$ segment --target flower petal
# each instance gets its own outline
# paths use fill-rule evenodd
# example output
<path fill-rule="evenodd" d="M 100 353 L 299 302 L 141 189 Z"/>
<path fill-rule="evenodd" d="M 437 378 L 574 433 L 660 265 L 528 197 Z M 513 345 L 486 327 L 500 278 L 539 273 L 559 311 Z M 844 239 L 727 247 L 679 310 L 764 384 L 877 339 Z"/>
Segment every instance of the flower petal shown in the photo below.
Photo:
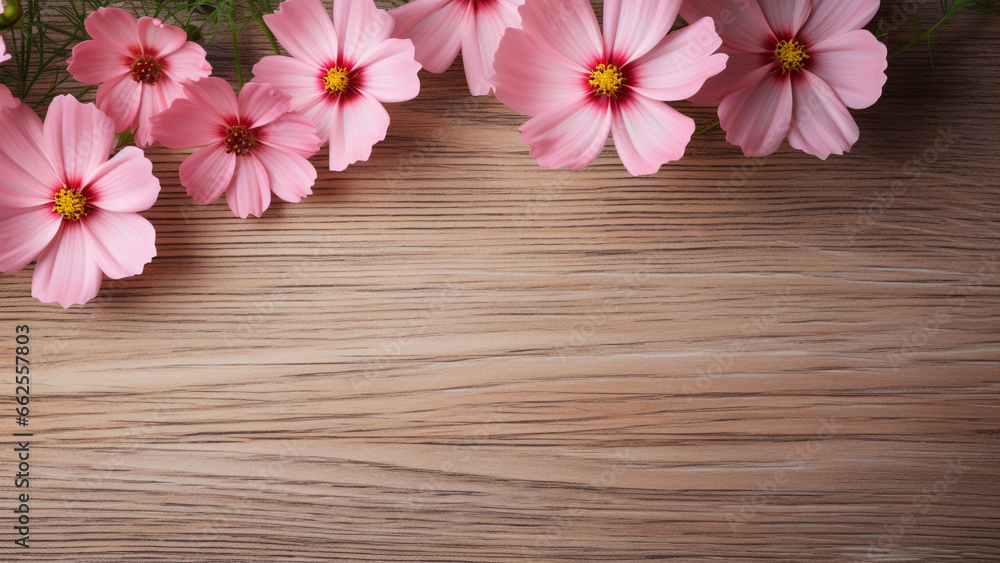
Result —
<path fill-rule="evenodd" d="M 113 119 L 115 126 L 115 132 L 120 133 L 133 127 L 136 121 L 140 105 L 140 99 L 142 91 L 141 85 L 132 78 L 131 74 L 127 73 L 117 78 L 110 79 L 99 86 L 97 93 L 97 105 L 100 110 Z"/>
<path fill-rule="evenodd" d="M 72 305 L 85 303 L 98 294 L 102 279 L 102 274 L 87 240 L 83 225 L 79 222 L 66 221 L 57 236 L 38 258 L 32 281 L 32 296 L 44 303 L 58 302 L 63 308 L 68 308 Z"/>
<path fill-rule="evenodd" d="M 151 262 L 156 255 L 155 240 L 155 229 L 149 221 L 135 213 L 119 213 L 95 208 L 81 223 L 87 238 L 87 245 L 99 268 L 111 279 L 119 279 L 142 273 L 145 265 Z"/>
<path fill-rule="evenodd" d="M 522 28 L 540 50 L 545 50 L 554 58 L 564 59 L 568 66 L 575 67 L 589 75 L 597 61 L 604 62 L 604 49 L 602 37 L 592 5 L 588 0 L 547 0 L 527 2 L 518 9 L 522 19 Z"/>
<path fill-rule="evenodd" d="M 42 121 L 27 104 L 21 104 L 5 112 L 2 117 L 4 130 L 0 140 L 0 208 L 25 208 L 43 205 L 51 205 L 53 196 L 62 185 L 62 178 L 55 170 L 45 153 L 45 144 Z"/>
<path fill-rule="evenodd" d="M 680 0 L 604 0 L 604 46 L 606 54 L 613 60 L 621 60 L 626 64 L 644 55 L 661 42 L 670 30 L 677 18 L 680 7 Z"/>
<path fill-rule="evenodd" d="M 226 80 L 216 77 L 209 77 L 184 86 L 184 96 L 197 107 L 202 107 L 207 114 L 216 116 L 216 120 L 222 123 L 235 124 L 239 116 L 237 96 L 233 88 Z"/>
<path fill-rule="evenodd" d="M 217 200 L 230 184 L 234 175 L 236 155 L 226 152 L 225 146 L 221 142 L 210 145 L 196 152 L 190 156 L 181 164 L 179 172 L 181 183 L 186 188 L 187 192 L 198 204 L 207 204 Z"/>
<path fill-rule="evenodd" d="M 168 76 L 162 76 L 153 89 L 153 93 L 155 97 L 155 111 L 154 116 L 169 108 L 176 100 L 184 97 L 183 90 L 184 86 Z"/>
<path fill-rule="evenodd" d="M 388 13 L 396 20 L 393 36 L 411 40 L 415 48 L 415 57 L 430 73 L 441 73 L 448 69 L 456 58 L 461 48 L 462 40 L 462 32 L 469 24 L 471 13 L 466 3 L 449 0 L 414 0 L 393 9 Z"/>
<path fill-rule="evenodd" d="M 247 83 L 240 93 L 238 99 L 239 116 L 242 123 L 251 128 L 263 127 L 290 111 L 291 99 L 288 95 L 275 91 L 270 85 L 262 83 Z"/>
<path fill-rule="evenodd" d="M 300 114 L 292 112 L 282 116 L 257 132 L 258 147 L 262 145 L 291 152 L 306 158 L 313 156 L 319 149 L 324 142 L 316 135 L 314 122 Z"/>
<path fill-rule="evenodd" d="M 790 77 L 772 72 L 764 77 L 758 84 L 732 94 L 723 99 L 719 106 L 719 115 L 722 128 L 727 132 L 727 141 L 742 148 L 746 156 L 757 157 L 769 155 L 778 149 L 788 132 L 791 120 L 792 106 L 792 91 Z"/>
<path fill-rule="evenodd" d="M 333 122 L 330 139 L 330 170 L 343 171 L 352 163 L 368 160 L 375 144 L 384 140 L 391 119 L 379 101 L 365 93 L 361 92 L 348 100 L 342 100 L 338 108 L 339 118 Z"/>
<path fill-rule="evenodd" d="M 493 78 L 497 99 L 522 114 L 536 116 L 554 106 L 562 105 L 566 100 L 575 99 L 591 91 L 586 79 L 590 71 L 568 63 L 564 58 L 550 55 L 548 51 L 539 49 L 528 34 L 520 29 L 510 28 L 501 40 L 494 64 L 495 74 Z"/>
<path fill-rule="evenodd" d="M 160 191 L 160 182 L 154 175 L 151 161 L 146 158 L 142 150 L 136 147 L 125 147 L 110 160 L 96 169 L 87 183 L 86 193 L 89 204 L 104 210 L 115 212 L 138 212 L 147 210 L 154 204 Z"/>
<path fill-rule="evenodd" d="M 187 42 L 187 33 L 179 27 L 164 24 L 158 19 L 147 17 L 140 17 L 137 23 L 137 33 L 143 53 L 158 58 L 171 54 Z"/>
<path fill-rule="evenodd" d="M 169 108 L 150 120 L 154 127 L 153 136 L 166 147 L 176 149 L 194 148 L 222 140 L 227 126 L 237 124 L 239 109 L 236 95 L 229 83 L 220 78 L 209 77 L 183 87 L 183 97 L 174 101 Z"/>
<path fill-rule="evenodd" d="M 725 69 L 728 57 L 723 54 L 713 54 L 723 42 L 715 32 L 714 22 L 709 18 L 703 18 L 688 26 L 668 35 L 654 48 L 630 65 L 628 78 L 632 88 L 644 96 L 658 100 L 669 101 L 685 99 L 697 93 L 708 78 L 718 74 Z"/>
<path fill-rule="evenodd" d="M 136 122 L 133 129 L 136 145 L 140 147 L 147 147 L 153 144 L 154 139 L 151 124 L 152 118 L 161 113 L 161 107 L 168 104 L 159 102 L 165 87 L 165 79 L 154 85 L 142 83 L 139 108 L 136 117 Z M 180 92 L 179 87 L 174 94 Z"/>
<path fill-rule="evenodd" d="M 800 32 L 800 36 L 806 44 L 813 44 L 846 32 L 860 29 L 873 19 L 880 5 L 879 0 L 813 0 L 811 14 Z"/>
<path fill-rule="evenodd" d="M 362 90 L 383 103 L 397 103 L 416 98 L 420 89 L 420 81 L 418 75 L 421 66 L 414 58 L 413 44 L 409 41 L 401 39 L 388 39 L 370 48 L 358 65 L 362 70 Z"/>
<path fill-rule="evenodd" d="M 187 99 L 179 99 L 167 110 L 162 112 L 151 120 L 153 137 L 166 147 L 174 149 L 186 149 L 206 146 L 210 144 L 222 141 L 225 135 L 226 125 L 219 116 L 208 113 L 203 106 L 199 106 Z"/>
<path fill-rule="evenodd" d="M 17 272 L 37 258 L 56 236 L 63 220 L 62 216 L 51 211 L 51 203 L 26 209 L 0 209 L 0 271 L 7 273 Z"/>
<path fill-rule="evenodd" d="M 227 204 L 236 216 L 244 219 L 251 215 L 259 218 L 269 206 L 271 199 L 271 194 L 267 172 L 262 164 L 252 155 L 236 158 L 235 173 L 229 186 L 226 191 Z"/>
<path fill-rule="evenodd" d="M 758 83 L 768 75 L 777 64 L 773 56 L 760 53 L 753 53 L 735 52 L 725 53 L 726 49 L 724 44 L 720 50 L 720 54 L 727 54 L 728 58 L 725 68 L 722 72 L 707 79 L 701 89 L 689 98 L 694 104 L 704 106 L 718 106 L 722 98 L 731 94 L 745 89 Z"/>
<path fill-rule="evenodd" d="M 93 104 L 81 104 L 74 96 L 64 95 L 55 98 L 50 105 L 43 129 L 46 149 L 57 172 L 62 171 L 64 183 L 76 183 L 79 188 L 97 167 L 107 161 L 114 141 L 114 123 Z"/>
<path fill-rule="evenodd" d="M 489 95 L 494 70 L 493 66 L 497 49 L 507 28 L 520 25 L 520 17 L 516 8 L 524 1 L 517 1 L 498 1 L 491 4 L 481 4 L 475 12 L 474 23 L 466 26 L 462 46 L 463 61 L 467 82 L 473 95 Z"/>
<path fill-rule="evenodd" d="M 106 49 L 115 51 L 126 57 L 134 58 L 134 53 L 141 51 L 137 31 L 138 22 L 134 16 L 126 10 L 120 8 L 106 7 L 101 7 L 86 18 L 84 22 L 88 35 L 100 44 Z"/>
<path fill-rule="evenodd" d="M 295 203 L 312 193 L 311 189 L 317 177 L 316 168 L 304 157 L 281 149 L 259 146 L 254 150 L 254 154 L 268 174 L 270 189 L 276 196 L 285 201 Z"/>
<path fill-rule="evenodd" d="M 794 106 L 791 127 L 788 133 L 789 145 L 824 160 L 832 154 L 840 155 L 848 151 L 859 138 L 859 129 L 844 104 L 829 85 L 811 72 L 802 71 L 800 77 L 792 83 Z"/>
<path fill-rule="evenodd" d="M 761 10 L 771 29 L 779 40 L 783 39 L 788 40 L 795 38 L 810 14 L 812 2 L 797 0 L 757 0 Z"/>
<path fill-rule="evenodd" d="M 211 75 L 212 68 L 206 59 L 206 52 L 199 44 L 187 40 L 182 46 L 163 58 L 162 63 L 162 70 L 164 74 L 181 84 L 190 83 Z"/>
<path fill-rule="evenodd" d="M 333 25 L 336 30 L 343 64 L 354 65 L 363 57 L 368 49 L 391 37 L 395 23 L 392 16 L 375 6 L 373 0 L 336 0 L 333 5 Z"/>
<path fill-rule="evenodd" d="M 686 22 L 695 22 L 704 17 L 712 17 L 716 24 L 716 30 L 722 39 L 727 49 L 725 52 L 772 52 L 777 41 L 757 2 L 745 0 L 684 0 L 679 14 Z"/>
<path fill-rule="evenodd" d="M 262 58 L 253 68 L 254 77 L 253 82 L 269 84 L 275 89 L 293 97 L 293 109 L 300 112 L 302 105 L 308 100 L 314 104 L 316 98 L 326 95 L 324 88 L 323 71 L 311 63 L 291 57 L 271 55 Z"/>
<path fill-rule="evenodd" d="M 530 146 L 531 156 L 537 159 L 541 166 L 552 168 L 569 168 L 573 170 L 580 170 L 595 160 L 605 145 L 611 128 L 611 110 L 609 104 L 597 101 L 588 93 L 573 100 L 569 100 L 534 117 L 520 127 L 523 141 Z"/>
<path fill-rule="evenodd" d="M 15 98 L 13 96 L 8 88 L 0 83 L 0 113 L 8 109 L 16 107 L 20 102 Z"/>
<path fill-rule="evenodd" d="M 156 84 L 156 87 L 152 89 L 153 98 L 155 103 L 151 109 L 153 116 L 147 119 L 147 129 L 152 135 L 152 121 L 159 115 L 171 107 L 179 100 L 184 99 L 184 86 L 169 76 L 162 76 Z M 140 126 L 142 121 L 140 118 Z"/>
<path fill-rule="evenodd" d="M 328 12 L 320 0 L 288 0 L 280 5 L 278 10 L 272 14 L 263 16 L 265 22 L 282 46 L 294 57 L 312 63 L 317 68 L 328 67 L 337 62 L 338 49 L 337 34 Z"/>
<path fill-rule="evenodd" d="M 301 114 L 313 122 L 316 132 L 322 143 L 326 144 L 330 142 L 332 133 L 335 125 L 341 118 L 340 113 L 340 102 L 339 98 L 325 94 L 317 99 L 315 103 L 300 110 Z"/>
<path fill-rule="evenodd" d="M 654 174 L 658 171 L 661 165 L 681 158 L 695 130 L 695 122 L 690 118 L 680 113 L 665 103 L 639 95 L 629 97 L 620 102 L 611 122 L 611 130 L 616 148 L 627 170 L 634 176 Z"/>
<path fill-rule="evenodd" d="M 885 72 L 888 66 L 886 46 L 867 30 L 860 29 L 837 35 L 815 45 L 811 50 L 813 54 L 807 66 L 808 70 L 828 83 L 848 108 L 863 109 L 873 105 L 881 96 L 883 87 L 887 79 Z"/>
<path fill-rule="evenodd" d="M 92 40 L 87 40 L 78 44 L 73 48 L 72 55 L 68 62 L 68 70 L 75 80 L 83 84 L 100 84 L 112 79 L 128 75 L 131 79 L 128 58 L 116 50 L 110 49 L 105 43 Z"/>

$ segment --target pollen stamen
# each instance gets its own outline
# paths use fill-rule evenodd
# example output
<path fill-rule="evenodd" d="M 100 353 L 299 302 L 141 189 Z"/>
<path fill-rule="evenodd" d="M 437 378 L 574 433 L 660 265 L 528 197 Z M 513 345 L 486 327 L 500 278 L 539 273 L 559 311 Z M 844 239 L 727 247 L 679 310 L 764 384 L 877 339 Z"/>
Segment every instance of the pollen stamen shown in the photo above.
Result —
<path fill-rule="evenodd" d="M 599 64 L 591 74 L 589 80 L 589 84 L 594 88 L 595 94 L 612 97 L 616 96 L 618 91 L 623 87 L 623 83 L 626 79 L 621 72 L 618 67 L 612 64 Z"/>
<path fill-rule="evenodd" d="M 342 93 L 346 91 L 350 83 L 349 73 L 346 68 L 334 66 L 328 70 L 324 80 L 324 88 L 327 92 L 336 93 Z"/>
<path fill-rule="evenodd" d="M 234 153 L 239 156 L 244 156 L 250 153 L 256 145 L 256 138 L 250 129 L 244 125 L 240 124 L 226 128 L 224 142 L 226 149 L 226 154 Z"/>
<path fill-rule="evenodd" d="M 75 222 L 80 220 L 81 216 L 86 215 L 86 207 L 87 197 L 81 193 L 70 189 L 64 185 L 62 189 L 54 195 L 54 203 L 52 211 L 61 215 L 66 219 Z"/>
<path fill-rule="evenodd" d="M 782 74 L 786 73 L 790 70 L 798 70 L 805 66 L 805 59 L 810 58 L 802 44 L 794 40 L 783 40 L 777 43 L 774 53 L 775 58 L 782 68 Z"/>
<path fill-rule="evenodd" d="M 155 85 L 158 81 L 161 75 L 161 63 L 153 57 L 148 55 L 142 55 L 134 60 L 130 67 L 133 79 L 137 82 L 151 85 Z"/>

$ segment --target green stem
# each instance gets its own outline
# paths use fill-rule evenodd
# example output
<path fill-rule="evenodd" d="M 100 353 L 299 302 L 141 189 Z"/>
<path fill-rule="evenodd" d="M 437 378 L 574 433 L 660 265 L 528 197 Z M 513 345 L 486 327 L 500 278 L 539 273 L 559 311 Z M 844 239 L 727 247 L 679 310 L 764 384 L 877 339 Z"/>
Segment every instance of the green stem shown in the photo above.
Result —
<path fill-rule="evenodd" d="M 941 19 L 927 30 L 919 33 L 912 41 L 888 55 L 886 60 L 891 60 L 913 47 L 923 43 L 929 42 L 931 35 L 952 17 L 957 14 L 966 10 L 962 8 L 969 0 L 956 0 L 945 12 Z"/>
<path fill-rule="evenodd" d="M 276 39 L 264 20 L 261 14 L 254 12 L 254 18 L 259 24 L 264 32 L 276 55 L 282 55 L 281 51 Z"/>
<path fill-rule="evenodd" d="M 231 11 L 230 24 L 234 50 L 234 56 L 236 68 L 238 87 L 240 91 L 244 84 L 242 76 L 242 72 L 239 54 L 238 37 L 236 26 L 235 1 L 230 6 Z"/>
<path fill-rule="evenodd" d="M 118 135 L 118 137 L 115 149 L 117 151 L 129 144 L 134 142 L 134 132 L 130 129 Z"/>
<path fill-rule="evenodd" d="M 695 134 L 699 135 L 707 133 L 716 129 L 720 128 L 721 124 L 720 121 L 716 121 L 708 125 L 697 130 L 696 130 Z"/>
<path fill-rule="evenodd" d="M 83 88 L 83 89 L 76 93 L 76 98 L 81 99 L 88 93 L 97 87 L 93 85 L 90 85 Z"/>
<path fill-rule="evenodd" d="M 39 22 L 38 24 L 40 28 L 47 29 L 61 34 L 78 42 L 85 40 L 86 38 L 82 36 L 75 32 L 65 30 L 56 26 L 43 22 Z"/>

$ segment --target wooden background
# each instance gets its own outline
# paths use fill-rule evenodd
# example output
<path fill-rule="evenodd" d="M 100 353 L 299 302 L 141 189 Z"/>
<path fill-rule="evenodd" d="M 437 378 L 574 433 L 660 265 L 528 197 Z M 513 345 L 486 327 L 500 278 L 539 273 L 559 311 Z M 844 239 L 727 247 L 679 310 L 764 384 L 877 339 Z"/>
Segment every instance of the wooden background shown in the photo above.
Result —
<path fill-rule="evenodd" d="M 197 207 L 177 181 L 182 154 L 159 148 L 149 150 L 164 188 L 148 216 L 158 229 L 158 256 L 141 277 L 106 283 L 98 299 L 67 311 L 30 298 L 30 270 L 0 277 L 0 355 L 13 363 L 15 325 L 31 325 L 31 549 L 13 546 L 13 378 L 4 378 L 0 467 L 0 559 L 14 561 L 113 560 L 258 561 L 366 558 L 381 560 L 625 559 L 771 557 L 789 560 L 934 561 L 1000 559 L 1000 198 L 1000 121 L 998 16 L 963 16 L 937 34 L 934 71 L 918 48 L 894 61 L 882 101 L 857 116 L 863 135 L 852 154 L 822 162 L 786 147 L 767 159 L 746 159 L 717 132 L 695 138 L 685 159 L 650 177 L 630 178 L 611 147 L 583 173 L 543 170 L 529 157 L 516 129 L 525 120 L 490 97 L 470 98 L 459 65 L 443 75 L 425 75 L 419 99 L 390 107 L 393 126 L 370 160 L 339 174 L 323 171 L 314 195 L 299 204 L 275 203 L 260 221 L 234 219 L 224 202 Z M 234 78 L 231 53 L 223 42 L 209 53 L 218 75 Z M 259 39 L 247 30 L 245 61 L 266 53 Z M 925 22 L 938 15 L 938 2 L 916 3 Z M 889 35 L 893 47 L 912 37 L 905 26 Z M 679 105 L 704 124 L 712 113 Z M 882 6 L 887 19 L 902 2 Z"/>

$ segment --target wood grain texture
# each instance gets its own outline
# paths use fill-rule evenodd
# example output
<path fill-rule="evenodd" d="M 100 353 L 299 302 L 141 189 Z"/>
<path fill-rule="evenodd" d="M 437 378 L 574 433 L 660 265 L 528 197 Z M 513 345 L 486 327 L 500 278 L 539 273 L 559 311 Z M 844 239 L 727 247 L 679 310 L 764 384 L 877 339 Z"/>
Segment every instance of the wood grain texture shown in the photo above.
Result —
<path fill-rule="evenodd" d="M 529 157 L 516 129 L 524 119 L 491 98 L 469 98 L 459 64 L 443 75 L 423 74 L 423 91 L 417 100 L 390 107 L 392 127 L 369 161 L 340 174 L 323 171 L 326 151 L 314 158 L 322 173 L 314 195 L 299 204 L 275 203 L 261 220 L 238 221 L 223 202 L 197 207 L 177 181 L 180 152 L 150 149 L 164 192 L 148 216 L 158 229 L 158 256 L 141 277 L 106 283 L 98 299 L 66 311 L 30 299 L 30 270 L 0 277 L 0 354 L 12 364 L 14 326 L 29 323 L 32 337 L 31 549 L 13 546 L 13 380 L 3 379 L 0 559 L 14 561 L 510 560 L 757 559 L 863 561 L 983 561 L 1000 559 L 1000 230 L 1000 96 L 1000 44 L 995 16 L 961 18 L 936 36 L 934 72 L 917 50 L 894 61 L 883 99 L 873 108 L 855 113 L 863 134 L 851 154 L 823 162 L 785 147 L 770 158 L 746 159 L 717 132 L 695 138 L 685 159 L 648 178 L 628 177 L 611 146 L 582 173 L 543 170 Z M 223 45 L 210 51 L 218 76 L 235 76 Z M 265 52 L 259 38 L 247 36 L 248 61 Z M 709 110 L 682 107 L 703 123 L 711 121 Z M 920 18 L 935 16 L 936 2 L 921 4 Z"/>

